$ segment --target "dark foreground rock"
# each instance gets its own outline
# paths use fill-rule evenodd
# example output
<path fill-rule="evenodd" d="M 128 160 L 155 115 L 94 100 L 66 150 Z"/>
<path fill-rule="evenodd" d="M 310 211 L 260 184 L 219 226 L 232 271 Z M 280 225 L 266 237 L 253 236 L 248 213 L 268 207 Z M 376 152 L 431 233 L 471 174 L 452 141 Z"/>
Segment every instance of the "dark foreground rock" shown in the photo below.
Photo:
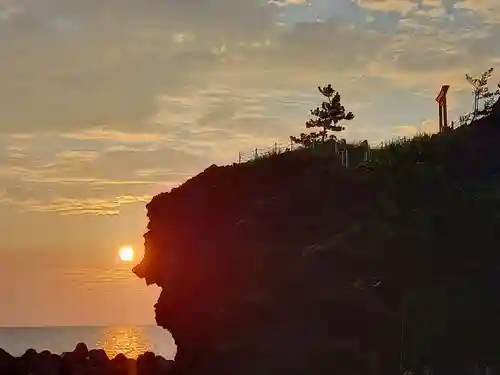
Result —
<path fill-rule="evenodd" d="M 155 196 L 147 206 L 149 222 L 145 240 L 145 257 L 133 271 L 149 284 L 155 283 L 163 288 L 155 308 L 157 323 L 171 332 L 177 345 L 174 373 L 188 375 L 395 374 L 407 367 L 419 373 L 431 365 L 436 375 L 482 373 L 500 368 L 500 250 L 500 126 L 498 115 L 494 115 L 450 132 L 430 137 L 420 137 L 373 152 L 375 160 L 366 168 L 344 169 L 334 153 L 292 152 L 257 162 L 223 167 L 213 166 L 169 192 Z"/>
<path fill-rule="evenodd" d="M 79 343 L 72 352 L 66 352 L 60 355 L 45 351 L 38 352 L 33 349 L 28 349 L 24 354 L 19 357 L 15 357 L 4 350 L 0 348 L 0 374 L 3 375 L 168 375 L 172 373 L 173 362 L 151 352 L 147 352 L 141 355 L 136 359 L 130 359 L 122 354 L 110 359 L 103 349 L 95 349 L 89 350 L 85 344 Z"/>

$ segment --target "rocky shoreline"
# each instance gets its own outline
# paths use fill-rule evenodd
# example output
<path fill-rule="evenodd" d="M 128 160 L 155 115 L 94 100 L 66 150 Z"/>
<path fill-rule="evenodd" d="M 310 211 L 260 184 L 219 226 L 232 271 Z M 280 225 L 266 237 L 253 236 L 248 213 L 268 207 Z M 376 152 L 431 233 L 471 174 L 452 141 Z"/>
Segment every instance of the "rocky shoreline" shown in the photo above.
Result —
<path fill-rule="evenodd" d="M 161 375 L 166 375 L 170 373 L 173 366 L 173 362 L 151 352 L 145 352 L 136 359 L 127 358 L 124 354 L 119 354 L 110 359 L 103 349 L 88 349 L 85 343 L 78 343 L 73 351 L 63 353 L 59 355 L 46 350 L 39 352 L 33 349 L 29 349 L 19 357 L 15 357 L 4 350 L 0 348 L 0 375 L 7 375 Z"/>

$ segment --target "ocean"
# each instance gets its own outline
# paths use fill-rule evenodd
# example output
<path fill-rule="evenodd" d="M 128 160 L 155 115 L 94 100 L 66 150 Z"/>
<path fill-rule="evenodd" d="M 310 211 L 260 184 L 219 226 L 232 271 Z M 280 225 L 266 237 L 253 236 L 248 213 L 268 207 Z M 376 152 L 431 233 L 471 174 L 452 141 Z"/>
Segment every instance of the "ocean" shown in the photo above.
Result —
<path fill-rule="evenodd" d="M 103 348 L 110 358 L 121 352 L 130 358 L 134 358 L 146 351 L 151 351 L 168 359 L 174 359 L 176 348 L 172 336 L 168 331 L 156 326 L 96 327 L 0 327 L 0 347 L 13 355 L 18 356 L 24 353 L 29 347 L 38 351 L 49 350 L 53 353 L 61 354 L 63 352 L 72 351 L 78 342 L 84 342 L 90 349 L 97 348 Z"/>

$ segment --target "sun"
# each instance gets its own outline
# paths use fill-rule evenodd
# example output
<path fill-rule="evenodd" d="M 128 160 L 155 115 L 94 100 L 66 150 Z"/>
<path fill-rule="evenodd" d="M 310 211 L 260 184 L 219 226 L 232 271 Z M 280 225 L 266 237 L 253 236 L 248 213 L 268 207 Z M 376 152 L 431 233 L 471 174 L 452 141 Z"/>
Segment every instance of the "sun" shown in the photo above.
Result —
<path fill-rule="evenodd" d="M 129 246 L 124 246 L 126 247 L 121 247 L 119 250 L 119 257 L 122 261 L 127 262 L 129 262 L 133 260 L 135 255 L 134 252 L 133 248 Z"/>

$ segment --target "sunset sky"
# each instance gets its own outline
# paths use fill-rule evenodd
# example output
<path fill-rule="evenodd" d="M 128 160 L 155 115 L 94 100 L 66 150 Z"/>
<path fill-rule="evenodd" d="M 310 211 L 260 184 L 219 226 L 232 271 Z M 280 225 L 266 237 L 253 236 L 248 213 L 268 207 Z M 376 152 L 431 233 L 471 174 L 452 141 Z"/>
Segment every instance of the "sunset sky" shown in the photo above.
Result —
<path fill-rule="evenodd" d="M 57 0 L 0 0 L 0 306 L 0 325 L 153 324 L 153 305 L 159 290 L 135 278 L 124 263 L 117 260 L 118 247 L 127 244 L 134 246 L 140 256 L 146 221 L 144 204 L 155 194 L 169 189 L 212 164 L 231 163 L 238 159 L 238 152 L 286 141 L 290 135 L 302 132 L 310 109 L 321 101 L 316 86 L 330 83 L 341 93 L 344 106 L 356 114 L 344 136 L 348 139 L 379 141 L 420 131 L 435 132 L 437 109 L 434 99 L 442 84 L 450 84 L 449 101 L 450 120 L 471 109 L 472 99 L 464 73 L 476 75 L 493 66 L 500 71 L 500 0 Z M 497 74 L 491 84 L 500 82 Z"/>

